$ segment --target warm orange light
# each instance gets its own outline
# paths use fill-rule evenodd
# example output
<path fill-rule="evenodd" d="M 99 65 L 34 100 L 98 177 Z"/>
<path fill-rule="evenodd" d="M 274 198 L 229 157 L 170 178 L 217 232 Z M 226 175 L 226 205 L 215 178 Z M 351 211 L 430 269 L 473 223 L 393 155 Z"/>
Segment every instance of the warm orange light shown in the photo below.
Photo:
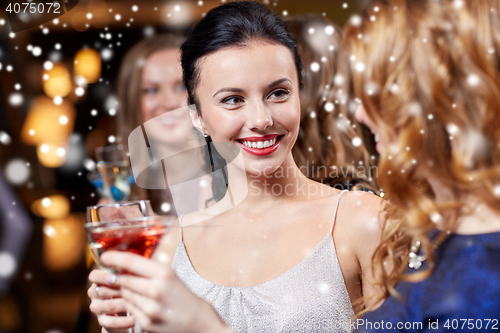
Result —
<path fill-rule="evenodd" d="M 64 99 L 60 105 L 56 105 L 53 100 L 44 96 L 36 98 L 31 107 L 22 128 L 20 136 L 22 141 L 28 145 L 55 144 L 61 146 L 66 143 L 73 130 L 75 115 L 76 112 L 71 104 Z"/>
<path fill-rule="evenodd" d="M 68 95 L 72 90 L 72 86 L 71 77 L 68 70 L 65 65 L 60 63 L 55 63 L 50 70 L 44 70 L 42 77 L 43 88 L 46 95 L 52 98 L 57 96 L 64 97 Z"/>
<path fill-rule="evenodd" d="M 62 166 L 66 160 L 67 151 L 65 146 L 61 146 L 53 144 L 44 143 L 37 147 L 37 155 L 40 163 L 46 167 L 50 168 L 54 168 Z"/>
<path fill-rule="evenodd" d="M 56 271 L 66 270 L 74 267 L 79 263 L 84 253 L 83 251 L 86 244 L 85 232 L 83 226 L 84 222 L 84 218 L 83 214 L 72 214 L 62 219 L 48 219 L 44 221 L 43 231 L 44 233 L 43 260 L 45 265 L 49 270 Z"/>
<path fill-rule="evenodd" d="M 53 195 L 34 201 L 31 206 L 31 211 L 38 216 L 43 217 L 49 219 L 60 219 L 66 217 L 69 213 L 70 209 L 70 205 L 69 201 L 65 196 L 61 195 Z"/>
<path fill-rule="evenodd" d="M 78 51 L 74 58 L 74 74 L 82 77 L 89 83 L 93 83 L 97 81 L 101 74 L 101 59 L 99 54 L 96 50 L 89 48 Z"/>

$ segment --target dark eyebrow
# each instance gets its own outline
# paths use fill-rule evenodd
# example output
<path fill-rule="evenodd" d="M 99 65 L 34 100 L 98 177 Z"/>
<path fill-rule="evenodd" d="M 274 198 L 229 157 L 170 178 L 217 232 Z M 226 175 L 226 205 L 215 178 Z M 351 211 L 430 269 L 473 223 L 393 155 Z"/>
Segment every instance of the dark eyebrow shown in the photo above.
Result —
<path fill-rule="evenodd" d="M 233 92 L 242 93 L 243 91 L 243 89 L 237 88 L 223 88 L 219 90 L 212 96 L 214 97 L 218 94 L 222 92 Z M 287 78 L 283 78 L 273 82 L 268 85 L 268 88 L 271 88 L 283 82 L 287 82 L 291 83 L 291 81 Z"/>
<path fill-rule="evenodd" d="M 219 90 L 212 96 L 214 97 L 218 94 L 222 92 L 233 92 L 242 93 L 243 91 L 242 89 L 238 88 L 223 88 Z"/>
<path fill-rule="evenodd" d="M 277 80 L 273 82 L 268 85 L 268 88 L 271 88 L 283 82 L 288 81 L 290 83 L 292 82 L 287 78 L 283 78 L 278 80 Z"/>

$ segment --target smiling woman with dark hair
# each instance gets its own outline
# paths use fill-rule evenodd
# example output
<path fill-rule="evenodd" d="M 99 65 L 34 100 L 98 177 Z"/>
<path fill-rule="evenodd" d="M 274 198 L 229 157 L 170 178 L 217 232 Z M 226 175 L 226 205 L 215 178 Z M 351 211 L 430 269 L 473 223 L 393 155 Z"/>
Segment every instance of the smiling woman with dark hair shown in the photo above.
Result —
<path fill-rule="evenodd" d="M 90 279 L 99 286 L 100 295 L 92 300 L 91 308 L 108 307 L 110 314 L 129 310 L 133 317 L 102 316 L 101 324 L 110 328 L 126 328 L 135 318 L 147 332 L 170 331 L 212 331 L 224 323 L 239 332 L 348 332 L 355 312 L 363 307 L 358 304 L 353 310 L 352 302 L 370 291 L 369 266 L 372 253 L 379 240 L 378 215 L 381 199 L 371 194 L 340 191 L 308 179 L 301 173 L 293 159 L 291 151 L 299 132 L 300 110 L 301 63 L 294 41 L 281 20 L 264 6 L 255 2 L 244 1 L 229 3 L 212 9 L 193 29 L 181 48 L 183 73 L 190 100 L 197 110 L 191 113 L 195 127 L 213 142 L 218 149 L 226 144 L 237 147 L 241 157 L 241 165 L 227 167 L 228 187 L 225 197 L 205 211 L 192 213 L 179 217 L 179 233 L 171 232 L 162 240 L 157 256 L 170 259 L 162 263 L 127 253 L 110 252 L 103 255 L 102 262 L 134 274 L 91 274 Z M 122 289 L 106 295 L 110 285 Z M 109 295 L 122 298 L 102 300 Z M 242 195 L 242 188 L 248 189 L 248 194 Z M 233 207 L 224 211 L 220 207 Z"/>

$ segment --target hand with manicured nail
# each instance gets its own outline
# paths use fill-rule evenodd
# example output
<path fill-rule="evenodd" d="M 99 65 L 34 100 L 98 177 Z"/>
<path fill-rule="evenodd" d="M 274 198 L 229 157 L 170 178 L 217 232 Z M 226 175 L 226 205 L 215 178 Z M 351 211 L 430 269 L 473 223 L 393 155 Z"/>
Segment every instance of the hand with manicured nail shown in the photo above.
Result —
<path fill-rule="evenodd" d="M 116 280 L 116 276 L 108 273 L 100 269 L 94 269 L 89 276 L 89 280 L 92 284 L 88 290 L 88 295 L 91 300 L 90 309 L 96 316 L 100 325 L 106 328 L 107 332 L 120 332 L 134 326 L 134 318 L 130 316 L 126 316 L 127 309 L 125 300 L 121 296 L 120 288 L 115 285 Z"/>
<path fill-rule="evenodd" d="M 100 258 L 104 264 L 116 268 L 123 273 L 116 275 L 110 274 L 103 276 L 101 281 L 115 282 L 112 286 L 120 288 L 121 297 L 119 306 L 124 304 L 134 319 L 138 321 L 142 329 L 150 333 L 159 332 L 233 332 L 225 325 L 216 312 L 206 301 L 193 294 L 177 277 L 175 273 L 170 269 L 169 265 L 131 253 L 111 251 L 103 254 Z M 99 286 L 99 295 L 101 292 L 101 286 Z M 133 321 L 127 323 L 132 325 Z M 106 293 L 111 291 L 106 289 Z M 105 288 L 109 288 L 107 284 Z"/>

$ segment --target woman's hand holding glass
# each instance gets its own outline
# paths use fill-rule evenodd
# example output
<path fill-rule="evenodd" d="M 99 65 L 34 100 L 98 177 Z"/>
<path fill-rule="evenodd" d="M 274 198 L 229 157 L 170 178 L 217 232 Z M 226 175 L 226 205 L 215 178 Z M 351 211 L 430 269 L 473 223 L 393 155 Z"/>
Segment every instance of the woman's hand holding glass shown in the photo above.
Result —
<path fill-rule="evenodd" d="M 88 279 L 100 286 L 96 295 L 92 300 L 91 311 L 98 316 L 101 325 L 111 328 L 126 328 L 134 325 L 134 319 L 137 320 L 143 330 L 151 333 L 158 332 L 233 332 L 225 325 L 216 312 L 207 302 L 193 294 L 177 277 L 168 264 L 131 253 L 111 251 L 103 254 L 101 259 L 104 265 L 114 267 L 120 272 L 126 273 L 113 274 L 98 270 L 91 273 Z M 108 315 L 117 312 L 128 311 L 133 317 L 115 317 Z M 104 301 L 99 297 L 121 297 L 122 298 L 113 298 Z M 94 296 L 94 291 L 92 287 L 89 291 L 89 296 Z"/>

